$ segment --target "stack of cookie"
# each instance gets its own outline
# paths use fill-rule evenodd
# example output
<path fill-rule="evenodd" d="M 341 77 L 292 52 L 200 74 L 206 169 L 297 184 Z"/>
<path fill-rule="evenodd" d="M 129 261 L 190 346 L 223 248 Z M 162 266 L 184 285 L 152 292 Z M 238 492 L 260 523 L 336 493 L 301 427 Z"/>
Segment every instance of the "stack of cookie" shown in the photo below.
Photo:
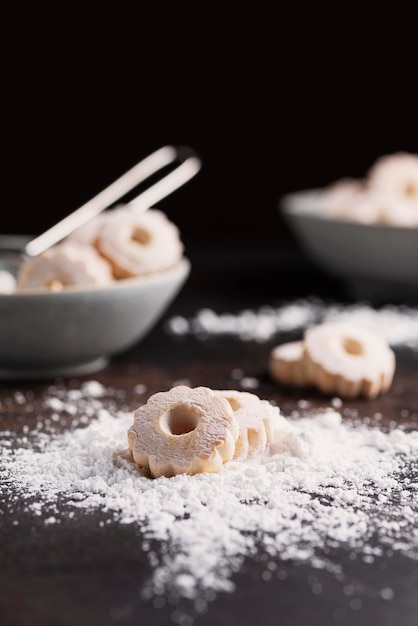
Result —
<path fill-rule="evenodd" d="M 180 385 L 166 392 L 157 393 L 150 397 L 146 404 L 138 408 L 134 415 L 134 423 L 128 431 L 128 440 L 134 462 L 148 471 L 154 477 L 164 476 L 168 477 L 178 474 L 195 474 L 203 472 L 219 472 L 223 464 L 232 460 L 242 461 L 262 455 L 268 446 L 275 441 L 279 428 L 286 429 L 286 421 L 277 407 L 251 393 L 232 390 L 213 390 L 207 387 L 192 388 Z"/>
<path fill-rule="evenodd" d="M 272 350 L 269 365 L 271 377 L 276 381 L 287 385 L 304 386 L 314 386 L 323 393 L 345 397 L 355 397 L 360 396 L 372 398 L 388 390 L 392 382 L 395 369 L 395 356 L 385 339 L 370 331 L 345 322 L 328 322 L 306 330 L 303 340 L 279 345 Z"/>
<path fill-rule="evenodd" d="M 410 227 L 418 227 L 418 155 L 404 152 L 400 152 L 392 154 L 385 155 L 376 160 L 363 179 L 345 178 L 336 181 L 322 190 L 318 199 L 320 211 L 327 217 L 358 222 L 366 224 L 382 223 L 389 226 Z"/>
<path fill-rule="evenodd" d="M 56 292 L 74 285 L 94 286 L 106 286 L 117 280 L 156 273 L 173 267 L 181 260 L 184 248 L 177 228 L 162 211 L 153 209 L 143 212 L 127 205 L 110 209 L 94 218 L 71 234 L 63 243 L 57 245 L 38 256 L 27 260 L 20 268 L 16 285 L 16 291 L 31 289 L 46 289 Z"/>

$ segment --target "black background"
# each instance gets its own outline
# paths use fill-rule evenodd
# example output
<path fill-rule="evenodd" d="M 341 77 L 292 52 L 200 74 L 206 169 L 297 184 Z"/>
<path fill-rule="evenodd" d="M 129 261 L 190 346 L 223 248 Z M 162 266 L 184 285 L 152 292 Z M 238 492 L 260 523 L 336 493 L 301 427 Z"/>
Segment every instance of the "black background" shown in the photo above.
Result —
<path fill-rule="evenodd" d="M 378 156 L 399 150 L 418 152 L 416 49 L 408 34 L 409 16 L 380 11 L 378 24 L 357 13 L 341 10 L 339 15 L 300 7 L 271 10 L 239 7 L 236 12 L 200 5 L 186 11 L 155 5 L 153 16 L 143 4 L 133 13 L 103 9 L 91 15 L 63 5 L 59 11 L 27 10 L 6 25 L 10 38 L 3 61 L 3 156 L 6 162 L 3 180 L 2 232 L 38 234 L 92 197 L 147 154 L 165 144 L 187 144 L 200 155 L 204 167 L 194 180 L 158 205 L 179 225 L 186 246 L 221 242 L 232 246 L 270 244 L 297 246 L 278 211 L 278 200 L 287 192 L 324 185 L 344 176 L 362 177 Z"/>

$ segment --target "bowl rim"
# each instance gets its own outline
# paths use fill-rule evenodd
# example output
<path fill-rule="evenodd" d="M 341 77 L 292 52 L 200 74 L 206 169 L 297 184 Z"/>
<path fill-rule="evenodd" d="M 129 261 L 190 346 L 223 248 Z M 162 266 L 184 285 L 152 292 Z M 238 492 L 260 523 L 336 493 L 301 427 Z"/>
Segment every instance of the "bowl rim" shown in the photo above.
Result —
<path fill-rule="evenodd" d="M 311 198 L 315 202 L 324 188 L 311 188 L 287 193 L 281 196 L 279 200 L 279 209 L 285 216 L 296 217 L 309 218 L 313 220 L 322 221 L 340 227 L 355 227 L 361 229 L 371 229 L 384 232 L 398 232 L 403 233 L 407 232 L 418 233 L 418 227 L 410 226 L 395 225 L 378 222 L 370 223 L 357 221 L 353 219 L 346 219 L 331 217 L 319 212 L 314 205 L 310 207 L 304 206 L 296 206 L 297 199 L 305 202 Z"/>
<path fill-rule="evenodd" d="M 184 255 L 176 265 L 169 268 L 140 276 L 117 279 L 106 285 L 70 285 L 59 291 L 52 291 L 45 288 L 30 288 L 20 291 L 10 293 L 0 294 L 0 301 L 7 299 L 7 301 L 16 299 L 40 297 L 44 298 L 59 297 L 68 297 L 75 294 L 97 293 L 110 292 L 133 287 L 131 288 L 154 284 L 163 283 L 168 280 L 178 277 L 186 276 L 189 272 L 191 267 L 191 261 Z"/>

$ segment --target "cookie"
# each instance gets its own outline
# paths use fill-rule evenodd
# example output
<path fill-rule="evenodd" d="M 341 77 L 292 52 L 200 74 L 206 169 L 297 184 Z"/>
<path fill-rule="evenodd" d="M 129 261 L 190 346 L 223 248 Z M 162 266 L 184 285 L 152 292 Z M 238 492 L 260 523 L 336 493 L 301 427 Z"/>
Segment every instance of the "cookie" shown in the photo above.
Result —
<path fill-rule="evenodd" d="M 94 248 L 70 242 L 65 242 L 45 251 L 41 255 L 29 259 L 22 264 L 19 270 L 16 286 L 17 291 L 32 289 L 46 289 L 52 291 L 59 291 L 66 287 L 73 286 L 105 286 L 110 284 L 113 280 L 111 269 L 109 265 L 98 253 Z"/>
<path fill-rule="evenodd" d="M 235 445 L 234 460 L 242 460 L 262 454 L 274 438 L 275 428 L 274 424 L 276 415 L 281 412 L 275 407 L 273 407 L 266 401 L 261 399 L 255 394 L 233 390 L 216 390 L 214 393 L 226 399 L 230 404 L 239 427 L 239 435 Z"/>
<path fill-rule="evenodd" d="M 395 356 L 385 339 L 368 330 L 346 322 L 328 322 L 309 329 L 305 333 L 304 339 L 306 367 L 310 383 L 315 385 L 322 392 L 343 397 L 354 397 L 361 396 L 369 398 L 373 398 L 389 389 L 393 379 L 395 368 Z"/>
<path fill-rule="evenodd" d="M 106 217 L 99 230 L 95 244 L 101 255 L 107 259 L 112 266 L 114 275 L 118 279 L 139 276 L 161 271 L 174 266 L 181 260 L 184 248 L 179 236 L 179 232 L 177 228 L 166 216 L 163 212 L 153 209 L 143 212 L 138 211 L 131 207 L 124 207 L 115 210 Z"/>
<path fill-rule="evenodd" d="M 135 410 L 134 423 L 128 431 L 128 440 L 134 462 L 144 468 L 148 468 L 152 476 L 157 477 L 165 476 L 169 477 L 179 474 L 195 474 L 203 472 L 219 472 L 223 464 L 233 458 L 235 450 L 235 443 L 239 434 L 239 427 L 230 404 L 227 400 L 206 387 L 192 388 L 180 385 L 166 392 L 159 392 L 150 397 L 146 404 Z"/>
<path fill-rule="evenodd" d="M 278 345 L 271 351 L 269 363 L 269 370 L 271 378 L 277 382 L 287 385 L 304 386 L 309 383 L 308 375 L 304 357 L 304 341 L 295 341 Z"/>

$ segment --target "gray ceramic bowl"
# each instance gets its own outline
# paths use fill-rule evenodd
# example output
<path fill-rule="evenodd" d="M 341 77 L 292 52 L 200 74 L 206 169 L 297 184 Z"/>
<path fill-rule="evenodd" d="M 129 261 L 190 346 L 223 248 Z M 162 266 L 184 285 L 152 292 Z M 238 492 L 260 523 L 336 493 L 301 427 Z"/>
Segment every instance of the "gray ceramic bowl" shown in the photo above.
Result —
<path fill-rule="evenodd" d="M 190 262 L 184 257 L 176 267 L 154 275 L 117 281 L 109 287 L 71 287 L 57 293 L 49 292 L 37 292 L 0 295 L 0 379 L 45 378 L 97 372 L 106 366 L 111 356 L 122 352 L 140 340 L 155 324 L 179 291 L 190 272 Z"/>
<path fill-rule="evenodd" d="M 286 195 L 280 200 L 279 208 L 306 253 L 320 266 L 330 273 L 344 280 L 356 297 L 387 300 L 411 299 L 418 300 L 418 228 L 397 227 L 380 224 L 365 224 L 328 218 L 320 214 L 318 203 L 320 190 L 307 190 Z"/>

